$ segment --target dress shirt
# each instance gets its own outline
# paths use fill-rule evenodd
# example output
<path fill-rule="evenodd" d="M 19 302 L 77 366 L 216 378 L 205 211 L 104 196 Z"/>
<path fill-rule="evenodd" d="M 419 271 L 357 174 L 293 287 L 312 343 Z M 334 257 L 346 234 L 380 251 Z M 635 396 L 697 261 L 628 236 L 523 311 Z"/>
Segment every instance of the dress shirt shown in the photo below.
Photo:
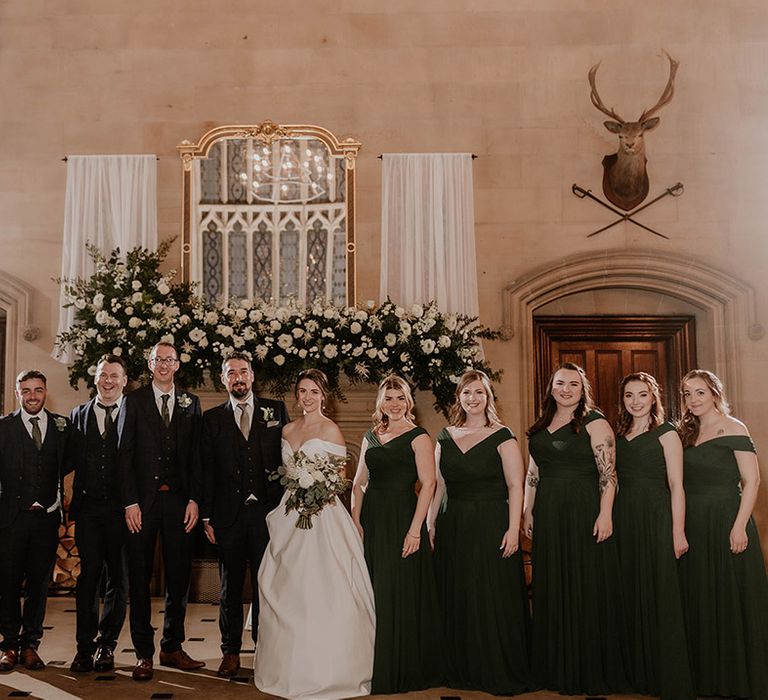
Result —
<path fill-rule="evenodd" d="M 93 405 L 93 408 L 100 434 L 103 435 L 105 429 L 106 411 L 98 405 L 99 402 L 106 405 L 97 395 L 97 398 Z M 117 422 L 117 418 L 122 402 L 123 398 L 121 394 L 117 399 L 113 405 L 112 416 L 113 421 Z"/>
<path fill-rule="evenodd" d="M 168 391 L 162 391 L 153 382 L 152 387 L 156 405 L 159 413 L 162 417 L 162 408 L 163 402 L 161 397 L 165 394 L 169 395 L 168 403 L 169 421 L 173 420 L 173 415 L 175 407 L 175 385 Z"/>

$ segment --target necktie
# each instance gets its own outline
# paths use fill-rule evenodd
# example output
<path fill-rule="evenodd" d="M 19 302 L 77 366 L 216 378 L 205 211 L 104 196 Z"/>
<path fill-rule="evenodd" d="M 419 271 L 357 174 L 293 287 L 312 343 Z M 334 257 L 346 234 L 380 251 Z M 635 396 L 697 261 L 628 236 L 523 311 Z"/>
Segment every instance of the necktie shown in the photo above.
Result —
<path fill-rule="evenodd" d="M 42 439 L 42 435 L 39 423 L 40 418 L 36 416 L 30 418 L 30 422 L 32 425 L 32 438 L 38 451 L 41 450 L 43 441 Z"/>
<path fill-rule="evenodd" d="M 105 411 L 104 432 L 103 430 L 102 436 L 106 435 L 109 431 L 113 424 L 112 411 L 117 407 L 113 404 L 108 406 L 101 403 L 97 402 L 98 407 Z"/>
<path fill-rule="evenodd" d="M 248 407 L 248 403 L 241 403 L 237 406 L 241 412 L 239 420 L 239 424 L 240 430 L 246 440 L 248 439 L 249 433 Z"/>
<path fill-rule="evenodd" d="M 170 396 L 169 394 L 162 394 L 161 397 L 162 403 L 161 416 L 166 428 L 169 427 L 171 421 L 168 403 Z"/>

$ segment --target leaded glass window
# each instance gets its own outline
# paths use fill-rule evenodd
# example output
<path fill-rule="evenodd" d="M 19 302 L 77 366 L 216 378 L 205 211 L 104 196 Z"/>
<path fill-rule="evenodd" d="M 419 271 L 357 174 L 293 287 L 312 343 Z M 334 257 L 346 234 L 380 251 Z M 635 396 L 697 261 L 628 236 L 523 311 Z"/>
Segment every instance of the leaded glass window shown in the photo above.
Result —
<path fill-rule="evenodd" d="M 194 216 L 202 237 L 196 275 L 206 299 L 222 303 L 247 297 L 284 304 L 292 298 L 302 302 L 323 298 L 343 305 L 346 301 L 346 241 L 345 164 L 343 158 L 331 156 L 325 144 L 317 138 L 299 137 L 278 139 L 268 144 L 249 138 L 219 140 L 210 150 L 208 157 L 195 161 L 196 210 Z"/>

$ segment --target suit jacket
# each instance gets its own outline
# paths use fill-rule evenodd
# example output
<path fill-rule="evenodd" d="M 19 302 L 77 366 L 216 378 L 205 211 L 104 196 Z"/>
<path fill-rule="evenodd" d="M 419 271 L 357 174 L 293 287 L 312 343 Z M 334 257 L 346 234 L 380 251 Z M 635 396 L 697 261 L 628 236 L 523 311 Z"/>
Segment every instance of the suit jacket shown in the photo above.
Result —
<path fill-rule="evenodd" d="M 164 427 L 150 384 L 126 395 L 118 419 L 118 470 L 122 503 L 124 507 L 137 503 L 143 512 L 150 508 L 158 491 L 162 460 L 164 456 L 162 438 Z M 176 429 L 176 446 L 177 466 L 181 481 L 181 495 L 186 499 L 200 502 L 202 488 L 201 467 L 199 450 L 200 440 L 201 408 L 198 396 L 176 388 L 172 424 Z"/>
<path fill-rule="evenodd" d="M 234 417 L 232 405 L 229 399 L 224 403 L 206 411 L 203 418 L 203 445 L 202 450 L 204 470 L 205 495 L 201 509 L 201 518 L 210 518 L 210 524 L 214 527 L 226 527 L 234 522 L 240 509 L 248 495 L 240 492 L 241 481 L 237 477 L 239 454 L 238 443 L 242 438 Z M 249 437 L 249 443 L 260 446 L 262 467 L 267 475 L 275 471 L 281 464 L 281 442 L 282 428 L 289 420 L 284 402 L 254 397 L 254 410 Z M 278 481 L 267 481 L 267 506 L 271 509 L 279 503 L 283 490 Z"/>
<path fill-rule="evenodd" d="M 74 408 L 69 416 L 72 426 L 71 447 L 70 451 L 75 472 L 73 484 L 73 493 L 69 508 L 69 518 L 75 521 L 82 499 L 83 491 L 86 487 L 85 481 L 87 470 L 87 444 L 88 432 L 91 427 L 89 423 L 89 416 L 92 409 L 97 400 L 97 396 Z M 119 426 L 120 416 L 125 412 L 126 402 L 124 398 L 118 413 L 113 415 L 113 419 Z"/>
<path fill-rule="evenodd" d="M 23 462 L 23 441 L 28 435 L 21 416 L 21 409 L 0 419 L 0 527 L 6 527 L 13 523 L 19 512 L 22 491 L 21 474 Z M 63 493 L 63 478 L 71 469 L 70 439 L 71 435 L 71 424 L 67 418 L 50 412 L 45 409 L 48 420 L 45 438 L 45 444 L 52 439 L 56 444 L 59 490 Z"/>

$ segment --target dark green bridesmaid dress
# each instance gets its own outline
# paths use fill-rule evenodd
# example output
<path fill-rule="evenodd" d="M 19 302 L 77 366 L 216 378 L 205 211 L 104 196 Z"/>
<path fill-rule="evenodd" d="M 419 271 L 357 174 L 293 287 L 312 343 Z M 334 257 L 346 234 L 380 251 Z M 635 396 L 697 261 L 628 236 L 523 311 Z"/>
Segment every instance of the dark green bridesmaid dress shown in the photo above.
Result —
<path fill-rule="evenodd" d="M 740 504 L 740 478 L 735 451 L 755 452 L 754 446 L 749 436 L 721 436 L 684 450 L 685 488 L 687 501 L 686 516 L 686 533 L 691 549 L 681 560 L 681 577 L 694 683 L 698 695 L 750 697 L 756 700 L 768 700 L 768 582 L 757 530 L 751 516 L 747 525 L 748 547 L 742 554 L 732 554 L 728 538 Z"/>
<path fill-rule="evenodd" d="M 529 450 L 539 469 L 539 479 L 534 505 L 532 564 L 533 568 L 533 619 L 532 664 L 535 681 L 542 687 L 568 694 L 602 695 L 627 691 L 630 686 L 627 673 L 626 632 L 621 592 L 618 553 L 614 536 L 598 544 L 592 534 L 600 505 L 598 473 L 586 424 L 604 417 L 598 411 L 591 411 L 579 433 L 575 433 L 569 424 L 551 433 L 545 428 L 530 437 Z"/>
<path fill-rule="evenodd" d="M 417 500 L 415 485 L 418 477 L 415 458 L 411 443 L 418 436 L 427 433 L 423 428 L 416 427 L 382 445 L 375 432 L 369 430 L 365 436 L 368 446 L 365 453 L 365 462 L 370 476 L 361 511 L 361 523 L 364 529 L 364 551 L 373 587 L 376 612 L 376 626 L 372 694 L 390 694 L 441 686 L 445 678 L 445 648 L 432 559 L 426 526 L 422 525 L 420 549 L 405 559 L 401 556 L 404 539 L 412 520 Z"/>
<path fill-rule="evenodd" d="M 449 687 L 479 690 L 498 695 L 512 695 L 532 690 L 529 662 L 529 642 L 530 624 L 527 593 L 520 550 L 507 559 L 502 557 L 500 547 L 503 537 L 509 526 L 508 492 L 498 446 L 515 437 L 505 426 L 463 453 L 445 428 L 437 437 L 441 449 L 440 466 L 447 494 L 436 523 L 435 562 L 449 661 Z"/>
<path fill-rule="evenodd" d="M 677 560 L 674 554 L 670 492 L 668 488 L 665 456 L 659 437 L 676 429 L 668 422 L 628 440 L 624 436 L 617 437 L 617 469 L 619 488 L 614 507 L 614 530 L 620 557 L 623 596 L 628 628 L 629 664 L 633 690 L 639 693 L 659 696 L 664 700 L 688 700 L 695 697 L 691 678 Z"/>

